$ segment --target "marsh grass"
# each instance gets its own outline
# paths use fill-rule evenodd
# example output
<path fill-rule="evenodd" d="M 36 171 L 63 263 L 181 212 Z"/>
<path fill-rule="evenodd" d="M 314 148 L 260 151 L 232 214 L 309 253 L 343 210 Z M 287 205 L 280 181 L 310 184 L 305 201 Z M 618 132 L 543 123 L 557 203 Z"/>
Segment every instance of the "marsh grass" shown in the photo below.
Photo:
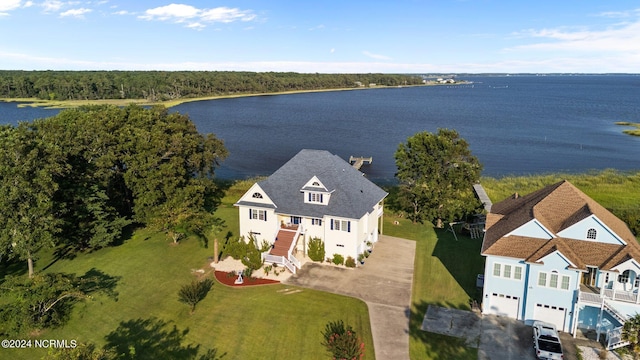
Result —
<path fill-rule="evenodd" d="M 634 127 L 637 129 L 631 129 L 623 130 L 623 133 L 634 136 L 640 136 L 640 123 L 626 122 L 617 122 L 614 124 L 624 126 Z"/>

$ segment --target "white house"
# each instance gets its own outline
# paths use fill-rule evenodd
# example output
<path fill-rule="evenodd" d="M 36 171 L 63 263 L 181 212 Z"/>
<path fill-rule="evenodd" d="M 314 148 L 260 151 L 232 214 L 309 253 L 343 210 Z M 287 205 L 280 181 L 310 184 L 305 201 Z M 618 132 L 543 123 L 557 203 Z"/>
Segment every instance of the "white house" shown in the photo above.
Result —
<path fill-rule="evenodd" d="M 575 335 L 578 329 L 598 331 L 598 337 L 606 336 L 609 349 L 625 345 L 620 338 L 621 328 L 627 319 L 640 312 L 640 299 L 638 292 L 640 281 L 640 245 L 624 222 L 568 182 L 563 181 L 524 196 L 515 195 L 492 206 L 487 217 L 481 255 L 486 256 L 483 297 L 483 313 L 507 316 L 530 323 L 538 319 L 555 324 L 558 329 Z"/>
<path fill-rule="evenodd" d="M 264 241 L 274 245 L 265 261 L 281 263 L 294 272 L 299 265 L 294 253 L 307 254 L 309 240 L 315 237 L 323 240 L 327 258 L 340 253 L 345 259 L 349 256 L 355 259 L 367 249 L 367 243 L 373 243 L 377 241 L 383 213 L 383 200 L 388 194 L 363 176 L 363 174 L 338 156 L 322 150 L 302 150 L 265 180 L 256 183 L 236 202 L 239 212 L 240 235 L 247 237 L 252 234 L 260 244 Z"/>

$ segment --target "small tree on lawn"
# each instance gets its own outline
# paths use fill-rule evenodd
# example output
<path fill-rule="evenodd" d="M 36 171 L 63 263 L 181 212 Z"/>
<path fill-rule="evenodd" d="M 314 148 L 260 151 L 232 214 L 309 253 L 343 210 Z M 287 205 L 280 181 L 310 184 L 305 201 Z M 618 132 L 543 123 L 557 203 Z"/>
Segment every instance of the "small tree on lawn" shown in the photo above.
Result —
<path fill-rule="evenodd" d="M 185 285 L 180 289 L 179 294 L 179 301 L 186 304 L 190 306 L 190 314 L 192 314 L 195 310 L 197 303 L 204 299 L 212 287 L 213 285 L 213 280 L 207 278 L 201 281 L 197 280 L 192 281 L 190 284 Z"/>
<path fill-rule="evenodd" d="M 364 343 L 357 337 L 355 332 L 350 325 L 345 326 L 343 320 L 340 320 L 327 323 L 323 332 L 324 341 L 322 343 L 332 355 L 333 359 L 359 360 L 364 357 Z"/>
<path fill-rule="evenodd" d="M 637 356 L 640 352 L 640 314 L 638 314 L 633 317 L 627 320 L 624 325 L 622 332 L 622 339 L 631 343 L 628 346 L 634 353 Z"/>

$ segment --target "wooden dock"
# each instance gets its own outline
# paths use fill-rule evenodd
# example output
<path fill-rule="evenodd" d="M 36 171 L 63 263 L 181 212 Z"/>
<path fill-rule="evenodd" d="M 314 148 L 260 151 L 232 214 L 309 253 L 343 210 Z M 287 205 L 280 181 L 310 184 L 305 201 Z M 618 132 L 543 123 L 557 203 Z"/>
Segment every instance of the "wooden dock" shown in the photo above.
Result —
<path fill-rule="evenodd" d="M 365 163 L 367 164 L 371 164 L 372 162 L 372 157 L 358 157 L 350 156 L 349 161 L 350 164 L 355 168 L 359 170 Z"/>
<path fill-rule="evenodd" d="M 488 213 L 491 211 L 492 203 L 481 184 L 474 184 L 473 187 L 476 194 L 479 199 L 483 204 L 485 209 Z"/>

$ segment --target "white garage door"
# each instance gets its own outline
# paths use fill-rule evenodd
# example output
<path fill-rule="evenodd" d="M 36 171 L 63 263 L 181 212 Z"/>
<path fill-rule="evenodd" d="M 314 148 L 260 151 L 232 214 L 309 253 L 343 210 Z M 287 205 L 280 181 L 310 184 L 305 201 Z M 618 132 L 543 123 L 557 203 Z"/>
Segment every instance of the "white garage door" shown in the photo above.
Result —
<path fill-rule="evenodd" d="M 536 304 L 534 311 L 534 319 L 550 323 L 556 326 L 558 331 L 565 331 L 564 325 L 565 321 L 566 312 L 566 308 L 543 304 Z"/>
<path fill-rule="evenodd" d="M 496 293 L 492 293 L 491 296 L 488 309 L 486 309 L 486 313 L 518 319 L 519 297 L 503 294 Z"/>

